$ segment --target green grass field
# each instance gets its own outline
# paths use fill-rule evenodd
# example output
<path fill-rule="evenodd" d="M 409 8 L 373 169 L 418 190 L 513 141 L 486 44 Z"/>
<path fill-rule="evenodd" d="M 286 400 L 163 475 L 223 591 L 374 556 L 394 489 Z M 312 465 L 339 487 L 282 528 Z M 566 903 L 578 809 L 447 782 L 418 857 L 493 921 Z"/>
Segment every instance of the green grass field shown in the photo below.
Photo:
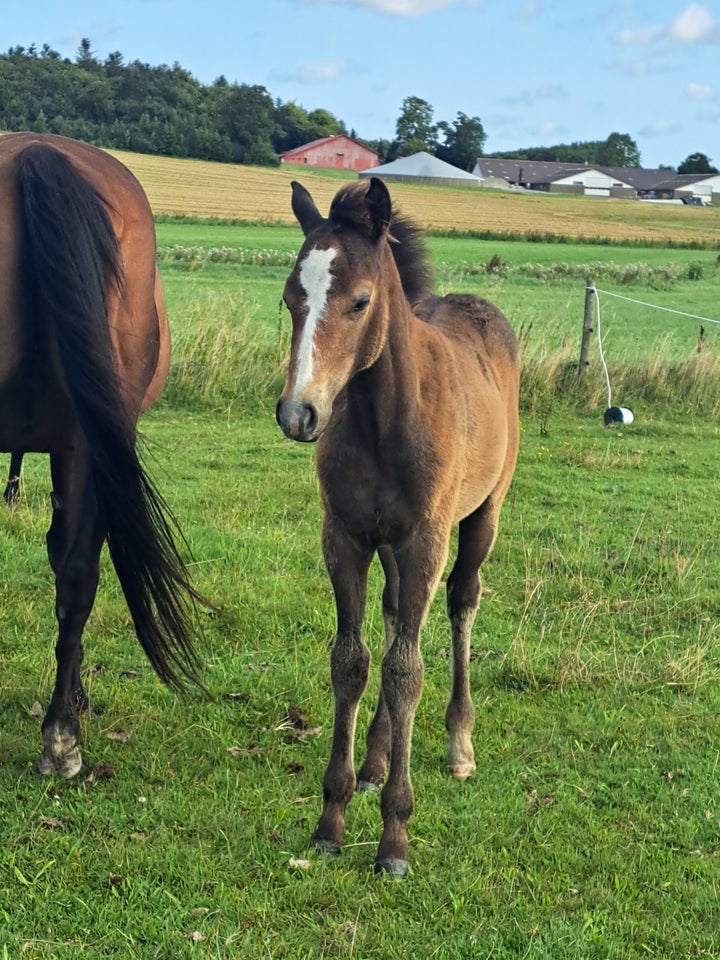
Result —
<path fill-rule="evenodd" d="M 441 589 L 424 629 L 425 687 L 414 734 L 413 777 L 418 805 L 411 821 L 411 876 L 403 883 L 372 875 L 380 819 L 377 797 L 358 795 L 349 808 L 347 847 L 333 862 L 306 847 L 320 804 L 332 717 L 328 654 L 335 614 L 319 548 L 320 513 L 312 450 L 283 439 L 272 417 L 289 330 L 278 304 L 288 267 L 161 261 L 176 342 L 172 379 L 162 401 L 142 421 L 151 470 L 187 535 L 197 587 L 218 605 L 214 614 L 200 613 L 199 642 L 213 699 L 175 697 L 160 687 L 142 657 L 107 556 L 96 605 L 85 636 L 85 677 L 94 708 L 83 724 L 85 770 L 72 782 L 42 779 L 33 768 L 40 749 L 38 703 L 46 707 L 53 675 L 53 589 L 43 541 L 49 518 L 47 462 L 29 456 L 20 507 L 0 514 L 2 606 L 0 785 L 0 958 L 352 958 L 392 960 L 408 957 L 570 960 L 713 957 L 720 955 L 718 767 L 720 763 L 718 479 L 720 472 L 715 329 L 697 361 L 698 322 L 607 306 L 604 343 L 620 402 L 634 408 L 635 424 L 610 431 L 603 427 L 604 383 L 594 342 L 586 389 L 574 386 L 584 295 L 584 280 L 472 274 L 464 264 L 488 262 L 495 252 L 510 265 L 606 262 L 663 266 L 708 258 L 700 279 L 619 285 L 621 294 L 713 317 L 719 300 L 713 252 L 491 243 L 438 237 L 429 240 L 442 289 L 474 289 L 496 301 L 525 335 L 521 455 L 494 552 L 483 571 L 484 594 L 472 641 L 478 774 L 464 785 L 445 777 L 443 710 L 448 691 L 448 633 Z M 159 223 L 159 245 L 292 252 L 300 240 L 296 229 Z M 375 660 L 358 727 L 362 736 L 373 709 L 382 644 L 379 571 L 373 569 L 366 632 Z M 303 729 L 287 720 L 289 708 L 307 718 Z"/>

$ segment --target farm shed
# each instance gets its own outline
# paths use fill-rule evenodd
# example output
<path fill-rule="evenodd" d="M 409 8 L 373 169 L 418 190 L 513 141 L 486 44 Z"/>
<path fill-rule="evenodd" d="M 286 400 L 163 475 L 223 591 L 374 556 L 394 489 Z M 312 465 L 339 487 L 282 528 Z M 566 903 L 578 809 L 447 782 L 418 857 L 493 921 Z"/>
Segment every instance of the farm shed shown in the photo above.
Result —
<path fill-rule="evenodd" d="M 380 161 L 377 152 L 346 135 L 341 134 L 312 141 L 280 155 L 283 162 L 319 167 L 353 170 L 357 171 L 378 166 Z"/>
<path fill-rule="evenodd" d="M 668 186 L 674 190 L 674 198 L 686 201 L 691 197 L 700 198 L 702 203 L 720 203 L 720 174 L 677 174 L 670 179 Z"/>
<path fill-rule="evenodd" d="M 507 183 L 529 189 L 547 192 L 558 192 L 599 196 L 635 197 L 636 189 L 626 176 L 621 176 L 621 170 L 590 165 L 542 161 L 478 158 L 473 173 L 483 179 L 504 179 Z"/>
<path fill-rule="evenodd" d="M 387 181 L 430 184 L 438 184 L 456 186 L 477 186 L 480 182 L 478 177 L 443 161 L 425 152 L 420 152 L 411 156 L 399 159 L 372 169 L 360 170 L 359 178 L 378 176 Z"/>
<path fill-rule="evenodd" d="M 692 196 L 699 197 L 705 202 L 720 202 L 720 175 L 679 175 L 668 169 L 656 169 L 613 167 L 544 161 L 492 158 L 478 158 L 473 173 L 494 185 L 501 179 L 509 185 L 538 191 L 582 194 L 593 196 L 679 201 Z"/>

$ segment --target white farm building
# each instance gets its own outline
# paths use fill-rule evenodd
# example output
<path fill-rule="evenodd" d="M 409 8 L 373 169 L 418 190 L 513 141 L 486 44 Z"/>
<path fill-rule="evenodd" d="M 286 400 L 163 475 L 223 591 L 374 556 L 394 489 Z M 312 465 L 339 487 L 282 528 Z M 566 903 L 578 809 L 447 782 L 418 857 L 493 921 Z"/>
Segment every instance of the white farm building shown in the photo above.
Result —
<path fill-rule="evenodd" d="M 679 175 L 668 169 L 656 169 L 609 167 L 571 163 L 492 158 L 478 158 L 473 173 L 481 180 L 503 181 L 509 185 L 537 191 L 565 193 L 604 197 L 639 198 L 701 203 L 720 202 L 720 174 Z"/>

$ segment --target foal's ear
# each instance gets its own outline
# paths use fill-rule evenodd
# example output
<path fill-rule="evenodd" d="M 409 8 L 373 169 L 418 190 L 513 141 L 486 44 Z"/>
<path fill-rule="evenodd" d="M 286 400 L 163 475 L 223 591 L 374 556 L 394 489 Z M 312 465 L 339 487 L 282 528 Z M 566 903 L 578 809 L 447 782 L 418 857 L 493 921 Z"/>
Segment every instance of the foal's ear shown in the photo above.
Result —
<path fill-rule="evenodd" d="M 377 239 L 388 230 L 392 215 L 392 204 L 389 192 L 383 180 L 378 177 L 371 177 L 369 187 L 365 196 L 368 213 L 373 232 L 373 239 Z"/>
<path fill-rule="evenodd" d="M 292 195 L 291 203 L 293 212 L 306 236 L 323 221 L 323 217 L 318 210 L 308 190 L 298 182 L 291 181 Z"/>

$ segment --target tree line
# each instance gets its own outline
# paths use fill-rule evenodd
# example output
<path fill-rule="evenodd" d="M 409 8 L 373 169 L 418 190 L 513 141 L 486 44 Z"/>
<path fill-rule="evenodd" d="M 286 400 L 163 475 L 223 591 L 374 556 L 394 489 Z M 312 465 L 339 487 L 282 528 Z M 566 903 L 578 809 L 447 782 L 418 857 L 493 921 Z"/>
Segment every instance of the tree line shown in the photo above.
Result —
<path fill-rule="evenodd" d="M 274 100 L 264 86 L 230 83 L 222 76 L 205 86 L 179 64 L 151 66 L 137 60 L 127 63 L 118 50 L 101 60 L 92 52 L 90 40 L 83 38 L 73 62 L 48 46 L 12 47 L 0 57 L 0 129 L 57 133 L 106 147 L 146 153 L 246 164 L 277 165 L 281 153 L 317 139 L 345 133 L 377 151 L 382 163 L 423 150 L 462 169 L 471 171 L 487 139 L 481 119 L 459 112 L 453 122 L 435 121 L 431 104 L 418 97 L 409 96 L 402 102 L 394 139 L 364 140 L 326 109 L 307 110 L 293 101 Z M 640 154 L 630 135 L 613 133 L 604 141 L 577 143 L 505 153 L 504 157 L 602 164 L 606 166 L 639 166 Z M 684 172 L 716 172 L 704 154 L 693 154 L 684 162 L 695 161 Z"/>
<path fill-rule="evenodd" d="M 264 86 L 230 83 L 222 75 L 210 85 L 204 85 L 178 64 L 151 66 L 137 60 L 127 63 L 118 51 L 101 60 L 93 54 L 89 40 L 84 39 L 73 62 L 48 47 L 14 47 L 0 57 L 0 129 L 56 133 L 108 147 L 139 152 L 246 164 L 277 165 L 279 153 L 314 139 L 346 132 L 344 124 L 326 110 L 307 111 L 293 103 L 274 102 Z"/>

